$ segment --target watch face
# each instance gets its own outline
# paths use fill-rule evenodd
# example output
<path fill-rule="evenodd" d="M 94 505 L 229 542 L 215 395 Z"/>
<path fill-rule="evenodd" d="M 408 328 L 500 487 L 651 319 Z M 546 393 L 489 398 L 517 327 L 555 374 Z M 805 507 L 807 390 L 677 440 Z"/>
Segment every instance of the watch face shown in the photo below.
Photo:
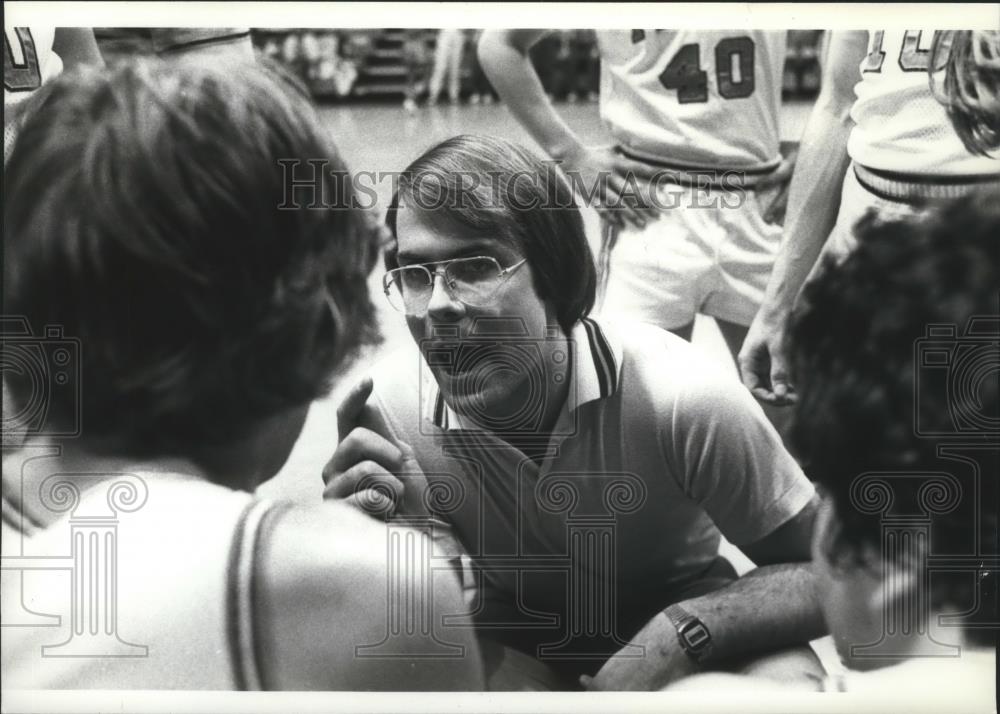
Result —
<path fill-rule="evenodd" d="M 693 621 L 683 628 L 681 634 L 687 647 L 696 651 L 706 646 L 710 640 L 710 634 L 704 624 L 698 621 Z"/>

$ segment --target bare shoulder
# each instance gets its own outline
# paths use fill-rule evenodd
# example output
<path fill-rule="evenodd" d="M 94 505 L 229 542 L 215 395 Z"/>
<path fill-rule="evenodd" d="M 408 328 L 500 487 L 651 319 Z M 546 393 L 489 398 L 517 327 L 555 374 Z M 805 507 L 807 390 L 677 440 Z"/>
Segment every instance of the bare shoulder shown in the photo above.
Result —
<path fill-rule="evenodd" d="M 262 552 L 275 586 L 281 588 L 302 586 L 303 578 L 320 577 L 326 581 L 326 587 L 348 587 L 352 583 L 339 579 L 335 586 L 322 575 L 332 570 L 356 572 L 363 575 L 373 575 L 386 559 L 386 525 L 351 508 L 335 502 L 326 502 L 312 506 L 292 506 L 282 513 L 279 520 L 267 535 L 267 548 Z"/>
<path fill-rule="evenodd" d="M 444 614 L 459 614 L 465 610 L 457 579 L 448 572 L 428 574 L 421 563 L 390 559 L 388 525 L 340 504 L 326 503 L 308 507 L 294 507 L 283 513 L 268 532 L 259 552 L 260 566 L 256 590 L 262 672 L 266 686 L 283 689 L 398 690 L 480 689 L 481 669 L 476 644 L 466 629 L 446 633 L 454 643 L 450 659 L 426 658 L 426 647 L 414 637 L 389 637 L 390 623 L 399 618 L 391 592 L 410 598 L 416 613 L 424 612 L 439 624 Z M 434 583 L 423 582 L 430 576 Z"/>

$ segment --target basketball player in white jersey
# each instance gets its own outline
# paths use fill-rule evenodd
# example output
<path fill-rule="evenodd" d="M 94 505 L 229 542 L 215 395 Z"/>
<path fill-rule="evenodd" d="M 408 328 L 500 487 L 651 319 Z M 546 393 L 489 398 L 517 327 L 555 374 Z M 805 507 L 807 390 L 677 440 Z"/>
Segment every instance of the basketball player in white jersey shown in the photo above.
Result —
<path fill-rule="evenodd" d="M 23 120 L 28 98 L 45 83 L 60 73 L 64 68 L 69 69 L 81 64 L 103 65 L 103 61 L 91 28 L 15 27 L 5 21 L 4 28 L 4 163 L 9 156 L 19 125 Z"/>
<path fill-rule="evenodd" d="M 27 440 L 4 457 L 1 675 L 3 690 L 55 688 L 150 689 L 481 689 L 478 650 L 467 629 L 441 632 L 440 617 L 465 610 L 457 580 L 448 566 L 429 572 L 420 562 L 388 557 L 387 546 L 417 534 L 320 500 L 321 474 L 314 474 L 317 503 L 293 506 L 255 497 L 253 490 L 280 469 L 297 439 L 312 400 L 325 393 L 352 353 L 371 340 L 375 320 L 366 282 L 377 246 L 353 209 L 347 184 L 321 185 L 287 195 L 279 161 L 328 159 L 331 170 L 346 170 L 309 101 L 273 73 L 250 63 L 226 66 L 143 61 L 109 70 L 65 73 L 51 82 L 41 102 L 25 123 L 5 171 L 4 307 L 34 330 L 3 338 L 3 363 L 25 367 L 8 373 L 12 400 L 32 419 Z"/>
<path fill-rule="evenodd" d="M 832 33 L 820 95 L 805 130 L 789 198 L 790 222 L 786 225 L 783 246 L 769 284 L 766 298 L 739 355 L 743 381 L 763 403 L 785 405 L 795 400 L 782 350 L 784 327 L 800 289 L 824 250 L 840 257 L 854 245 L 852 231 L 859 218 L 872 209 L 887 219 L 914 214 L 921 205 L 1000 184 L 1000 33 L 993 31 L 936 32 L 932 30 L 880 31 Z"/>
<path fill-rule="evenodd" d="M 756 189 L 788 175 L 779 148 L 778 118 L 786 33 L 757 31 L 672 31 L 647 29 L 597 31 L 601 61 L 600 113 L 616 143 L 611 149 L 588 148 L 549 104 L 527 52 L 546 32 L 538 30 L 486 31 L 479 44 L 479 55 L 485 71 L 518 120 L 553 159 L 558 160 L 588 200 L 598 199 L 597 207 L 605 221 L 600 263 L 607 280 L 601 311 L 654 324 L 689 339 L 697 312 L 715 317 L 734 357 L 762 298 L 780 238 L 780 226 L 767 224 Z"/>

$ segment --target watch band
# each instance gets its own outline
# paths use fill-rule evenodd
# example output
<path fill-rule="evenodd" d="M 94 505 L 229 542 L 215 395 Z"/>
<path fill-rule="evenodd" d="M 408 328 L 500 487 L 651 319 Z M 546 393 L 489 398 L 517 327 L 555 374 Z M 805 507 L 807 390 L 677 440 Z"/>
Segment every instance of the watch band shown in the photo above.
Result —
<path fill-rule="evenodd" d="M 711 635 L 706 625 L 699 619 L 685 610 L 680 605 L 674 604 L 665 609 L 664 613 L 674 626 L 677 632 L 678 641 L 682 648 L 689 657 L 697 663 L 702 664 L 711 657 L 713 648 Z"/>

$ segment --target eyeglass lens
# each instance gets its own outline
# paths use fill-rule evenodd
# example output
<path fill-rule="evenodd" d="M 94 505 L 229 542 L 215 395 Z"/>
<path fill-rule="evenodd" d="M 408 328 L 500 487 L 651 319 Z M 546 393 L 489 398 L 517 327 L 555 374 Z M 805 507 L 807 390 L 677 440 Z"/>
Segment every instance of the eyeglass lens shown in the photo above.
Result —
<path fill-rule="evenodd" d="M 443 267 L 444 279 L 449 293 L 456 299 L 470 306 L 486 306 L 501 283 L 503 272 L 496 260 L 490 257 L 473 257 L 454 260 Z M 434 274 L 422 264 L 400 268 L 390 272 L 392 284 L 387 290 L 387 295 L 394 308 L 408 314 L 420 314 L 425 311 L 433 294 Z"/>

